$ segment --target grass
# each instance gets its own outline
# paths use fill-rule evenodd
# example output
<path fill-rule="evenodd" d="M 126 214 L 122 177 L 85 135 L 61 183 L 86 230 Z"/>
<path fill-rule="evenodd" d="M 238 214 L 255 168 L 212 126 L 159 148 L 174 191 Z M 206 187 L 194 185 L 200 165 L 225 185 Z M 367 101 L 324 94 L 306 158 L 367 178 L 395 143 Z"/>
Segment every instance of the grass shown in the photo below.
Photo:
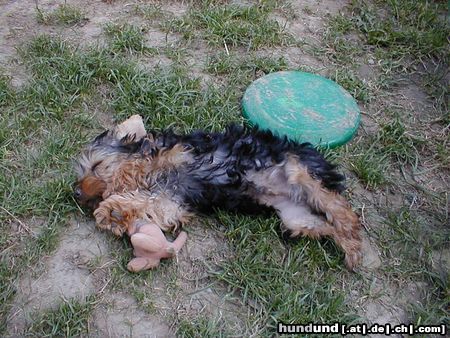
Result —
<path fill-rule="evenodd" d="M 363 103 L 369 102 L 370 98 L 370 90 L 366 82 L 362 80 L 352 71 L 345 69 L 337 69 L 331 77 L 331 79 L 335 81 L 343 87 L 357 100 Z"/>
<path fill-rule="evenodd" d="M 42 12 L 37 6 L 37 21 L 42 24 L 49 25 L 59 25 L 72 26 L 80 23 L 86 20 L 88 20 L 82 10 L 75 6 L 70 5 L 66 4 L 60 4 L 55 10 L 48 12 Z"/>
<path fill-rule="evenodd" d="M 357 154 L 355 159 L 351 161 L 352 169 L 361 181 L 369 189 L 374 189 L 378 188 L 387 182 L 386 173 L 387 167 L 388 167 L 386 159 L 379 154 L 373 150 L 362 149 L 361 153 Z"/>
<path fill-rule="evenodd" d="M 134 10 L 136 14 L 151 22 L 156 21 L 158 21 L 162 19 L 167 19 L 168 13 L 164 10 L 160 4 L 156 4 L 152 3 L 151 4 L 147 4 L 135 5 Z"/>
<path fill-rule="evenodd" d="M 400 117 L 394 113 L 384 122 L 380 122 L 380 128 L 376 134 L 367 137 L 363 144 L 351 148 L 349 163 L 351 169 L 366 186 L 366 188 L 375 189 L 392 182 L 389 172 L 389 168 L 403 168 L 407 165 L 413 166 L 417 164 L 419 154 L 417 148 L 423 145 L 424 141 L 412 135 Z"/>
<path fill-rule="evenodd" d="M 58 119 L 62 118 L 65 111 L 74 106 L 81 97 L 86 94 L 92 88 L 95 72 L 84 62 L 83 57 L 72 49 L 67 42 L 59 39 L 53 39 L 48 36 L 45 35 L 36 37 L 28 46 L 20 50 L 23 56 L 33 74 L 33 79 L 22 92 L 23 100 L 29 106 L 38 114 L 52 115 Z"/>
<path fill-rule="evenodd" d="M 209 58 L 206 67 L 207 72 L 216 76 L 219 76 L 224 79 L 228 92 L 234 96 L 239 97 L 250 83 L 260 77 L 273 72 L 287 70 L 288 66 L 286 60 L 282 57 L 275 58 L 255 55 L 251 54 L 242 58 L 236 53 L 232 53 L 228 54 L 223 52 L 214 55 Z"/>
<path fill-rule="evenodd" d="M 445 299 L 449 295 L 442 294 L 442 290 L 433 290 L 427 294 L 426 298 L 423 302 L 414 304 L 410 308 L 410 313 L 414 323 L 417 323 L 417 325 L 437 325 L 434 323 L 444 323 L 448 327 L 450 320 L 447 309 L 448 304 L 448 300 Z M 436 299 L 443 299 L 437 302 L 436 303 Z"/>
<path fill-rule="evenodd" d="M 238 104 L 237 98 L 230 94 L 220 95 L 220 90 L 215 88 L 202 92 L 199 80 L 189 78 L 184 70 L 180 69 L 165 70 L 157 69 L 152 75 L 132 69 L 121 69 L 113 73 L 111 79 L 116 85 L 118 90 L 113 93 L 111 104 L 118 116 L 127 116 L 131 113 L 140 114 L 152 121 L 153 127 L 160 128 L 175 125 L 184 130 L 191 130 L 197 127 L 219 128 L 232 118 L 237 117 L 235 108 Z"/>
<path fill-rule="evenodd" d="M 14 92 L 11 87 L 10 80 L 10 78 L 5 75 L 0 74 L 0 107 L 8 105 L 14 98 Z"/>
<path fill-rule="evenodd" d="M 397 55 L 409 54 L 416 57 L 424 57 L 429 55 L 438 56 L 445 52 L 447 45 L 448 27 L 438 17 L 439 10 L 444 10 L 444 4 L 439 4 L 428 1 L 398 0 L 384 2 L 388 6 L 373 6 L 361 1 L 356 1 L 352 4 L 356 14 L 352 21 L 358 30 L 364 34 L 367 43 L 376 47 L 387 48 L 398 53 Z M 384 17 L 379 14 L 382 9 L 389 11 Z"/>
<path fill-rule="evenodd" d="M 430 255 L 433 250 L 441 250 L 448 240 L 438 231 L 438 227 L 428 224 L 426 219 L 423 219 L 422 216 L 403 207 L 399 212 L 393 212 L 389 213 L 386 222 L 388 226 L 386 230 L 388 233 L 389 243 L 396 242 L 395 246 L 389 245 L 390 255 L 398 258 L 398 252 L 402 253 L 402 259 L 398 261 L 412 272 L 424 269 L 425 271 L 431 267 Z M 443 280 L 441 285 L 445 285 L 447 281 Z"/>
<path fill-rule="evenodd" d="M 181 321 L 177 330 L 177 337 L 188 338 L 203 337 L 207 338 L 224 337 L 228 337 L 230 334 L 225 331 L 220 325 L 219 320 L 211 320 L 207 318 L 200 317 L 193 320 L 183 320 Z"/>
<path fill-rule="evenodd" d="M 83 335 L 89 332 L 89 318 L 96 304 L 94 297 L 89 297 L 81 301 L 73 299 L 63 301 L 56 309 L 47 311 L 43 313 L 38 313 L 37 317 L 28 329 L 29 335 L 37 337 L 52 337 L 59 336 L 70 337 Z"/>
<path fill-rule="evenodd" d="M 263 46 L 271 46 L 292 43 L 293 39 L 285 32 L 278 22 L 268 17 L 270 6 L 260 5 L 245 6 L 231 5 L 217 5 L 212 2 L 206 2 L 206 4 L 193 9 L 181 19 L 173 19 L 166 27 L 169 31 L 182 33 L 186 40 L 193 39 L 196 35 L 198 30 L 200 30 L 204 39 L 210 44 L 216 46 L 223 46 L 224 44 L 231 47 L 243 46 L 252 49 L 257 49 Z"/>
<path fill-rule="evenodd" d="M 109 23 L 105 26 L 104 30 L 106 34 L 110 39 L 111 48 L 115 52 L 129 52 L 127 53 L 144 52 L 148 50 L 148 49 L 145 45 L 144 37 L 143 33 L 143 29 L 134 25 L 128 24 Z"/>
<path fill-rule="evenodd" d="M 391 280 L 403 285 L 419 280 L 426 283 L 429 289 L 425 294 L 424 299 L 408 309 L 414 323 L 448 323 L 449 319 L 445 309 L 448 296 L 448 272 L 437 272 L 432 263 L 434 254 L 441 251 L 448 241 L 448 232 L 442 227 L 448 220 L 448 211 L 443 210 L 447 197 L 429 190 L 415 181 L 415 171 L 422 167 L 446 168 L 446 152 L 444 148 L 448 138 L 446 115 L 449 103 L 442 100 L 449 90 L 442 77 L 446 72 L 442 66 L 448 63 L 448 42 L 449 24 L 438 17 L 445 12 L 445 3 L 426 1 L 379 1 L 371 2 L 355 0 L 344 12 L 329 18 L 328 27 L 324 35 L 325 46 L 319 45 L 313 51 L 335 66 L 333 78 L 347 89 L 369 110 L 365 112 L 378 126 L 375 131 L 363 136 L 363 142 L 349 149 L 345 155 L 348 167 L 369 190 L 399 193 L 413 204 L 398 207 L 377 205 L 375 215 L 386 214 L 385 225 L 376 231 L 379 244 L 386 262 L 384 270 Z M 435 121 L 440 124 L 430 138 L 429 121 L 412 108 L 400 102 L 395 90 L 413 80 L 432 100 Z M 376 75 L 376 79 L 363 83 L 359 78 L 358 73 L 360 65 L 368 65 Z M 414 198 L 420 198 L 428 207 L 414 205 Z M 399 178 L 396 172 L 401 172 L 405 180 Z M 432 297 L 435 303 L 429 301 Z"/>
<path fill-rule="evenodd" d="M 437 224 L 432 224 L 418 212 L 403 207 L 399 212 L 393 212 L 389 213 L 386 221 L 387 227 L 378 232 L 380 246 L 386 255 L 394 263 L 385 267 L 386 273 L 393 279 L 402 285 L 406 284 L 408 280 L 416 280 L 420 278 L 427 283 L 429 290 L 423 293 L 424 300 L 410 305 L 408 309 L 411 314 L 414 323 L 422 325 L 432 325 L 437 322 L 446 324 L 450 323 L 450 317 L 446 310 L 448 298 L 448 272 L 445 266 L 445 260 L 437 267 L 440 255 L 445 255 L 445 248 L 448 244 L 448 231 L 443 231 Z M 433 297 L 434 302 L 430 301 Z"/>
<path fill-rule="evenodd" d="M 209 60 L 207 66 L 207 71 L 214 75 L 226 75 L 233 80 L 245 81 L 244 84 L 247 85 L 257 77 L 265 75 L 272 72 L 287 70 L 288 66 L 286 60 L 282 57 L 274 58 L 255 55 L 251 54 L 248 56 L 242 57 L 237 54 L 228 54 L 223 52 L 212 56 Z"/>
<path fill-rule="evenodd" d="M 71 162 L 84 140 L 84 133 L 78 115 L 66 115 L 68 107 L 74 110 L 81 97 L 91 85 L 91 73 L 87 74 L 82 66 L 78 55 L 63 41 L 41 36 L 35 39 L 20 51 L 23 59 L 30 69 L 31 78 L 30 83 L 19 89 L 8 87 L 8 99 L 4 101 L 3 112 L 0 118 L 1 152 L 3 158 L 0 179 L 0 218 L 3 230 L 14 224 L 19 224 L 19 230 L 0 240 L 2 254 L 1 263 L 9 267 L 12 271 L 0 274 L 0 279 L 6 283 L 2 291 L 2 304 L 0 308 L 2 315 L 2 330 L 4 327 L 3 314 L 7 313 L 11 298 L 15 291 L 14 283 L 10 282 L 20 271 L 31 264 L 35 264 L 42 256 L 51 252 L 57 247 L 62 222 L 68 214 L 76 209 L 72 196 L 71 184 L 73 180 L 71 169 Z M 21 220 L 31 215 L 46 218 L 46 226 L 36 234 Z"/>
<path fill-rule="evenodd" d="M 448 87 L 442 77 L 445 72 L 445 66 L 448 62 L 449 47 L 447 38 L 450 32 L 450 27 L 446 21 L 439 18 L 446 10 L 444 2 L 402 0 L 376 1 L 372 3 L 364 1 L 356 0 L 351 3 L 346 14 L 340 14 L 330 17 L 328 29 L 324 37 L 328 48 L 316 48 L 318 53 L 326 56 L 339 67 L 354 68 L 360 63 L 354 61 L 360 59 L 365 55 L 372 55 L 377 64 L 374 68 L 379 71 L 385 86 L 391 87 L 399 81 L 398 74 L 410 74 L 416 72 L 418 68 L 422 68 L 422 82 L 428 93 L 444 112 L 448 107 L 448 102 L 442 98 L 448 94 Z M 429 83 L 427 79 L 432 79 Z"/>
<path fill-rule="evenodd" d="M 267 336 L 276 333 L 276 323 L 280 321 L 286 323 L 296 322 L 303 323 L 323 321 L 324 322 L 339 320 L 344 323 L 351 323 L 359 317 L 345 302 L 345 288 L 335 288 L 337 282 L 346 275 L 341 263 L 342 257 L 330 241 L 321 242 L 303 239 L 287 245 L 281 241 L 278 229 L 280 221 L 275 218 L 268 218 L 237 217 L 224 213 L 218 213 L 219 221 L 227 227 L 226 235 L 233 248 L 234 255 L 233 259 L 223 263 L 222 270 L 217 277 L 228 284 L 233 292 L 238 292 L 245 301 L 252 300 L 254 307 L 263 309 L 264 316 L 262 320 L 263 329 L 260 334 Z M 301 272 L 308 271 L 307 275 Z"/>
<path fill-rule="evenodd" d="M 425 215 L 419 210 L 413 210 L 404 206 L 399 211 L 387 211 L 386 226 L 375 231 L 380 248 L 391 263 L 383 268 L 384 272 L 401 287 L 409 283 L 419 281 L 426 282 L 427 290 L 423 292 L 418 301 L 411 303 L 408 307 L 412 322 L 418 325 L 436 325 L 436 323 L 443 323 L 447 325 L 450 321 L 450 317 L 447 310 L 448 300 L 448 272 L 445 261 L 438 264 L 440 255 L 445 255 L 445 249 L 448 245 L 448 229 L 445 229 L 445 225 L 430 219 L 430 215 Z"/>
<path fill-rule="evenodd" d="M 421 141 L 410 134 L 403 123 L 398 116 L 393 118 L 388 122 L 381 124 L 381 128 L 377 136 L 377 139 L 380 143 L 383 153 L 389 155 L 402 163 L 413 163 L 417 156 L 417 150 L 414 146 Z"/>

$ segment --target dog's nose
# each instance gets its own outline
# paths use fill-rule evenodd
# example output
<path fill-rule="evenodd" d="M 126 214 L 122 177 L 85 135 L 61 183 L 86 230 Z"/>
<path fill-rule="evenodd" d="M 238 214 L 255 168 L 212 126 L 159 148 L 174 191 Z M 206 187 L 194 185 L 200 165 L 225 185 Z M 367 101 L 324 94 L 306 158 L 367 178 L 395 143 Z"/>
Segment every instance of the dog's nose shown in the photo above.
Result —
<path fill-rule="evenodd" d="M 75 187 L 74 194 L 74 198 L 78 200 L 79 199 L 81 198 L 82 194 L 81 190 L 78 186 L 76 189 Z"/>

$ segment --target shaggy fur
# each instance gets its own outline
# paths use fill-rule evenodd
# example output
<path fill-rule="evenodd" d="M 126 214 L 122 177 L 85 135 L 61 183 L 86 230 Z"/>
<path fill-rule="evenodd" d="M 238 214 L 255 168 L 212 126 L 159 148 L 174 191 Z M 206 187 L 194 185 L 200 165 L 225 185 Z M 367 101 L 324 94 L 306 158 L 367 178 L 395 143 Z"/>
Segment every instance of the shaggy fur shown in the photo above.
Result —
<path fill-rule="evenodd" d="M 352 269 L 360 262 L 361 256 L 360 222 L 348 203 L 340 194 L 343 190 L 343 176 L 336 172 L 335 167 L 309 144 L 301 144 L 276 136 L 269 132 L 232 125 L 219 134 L 202 131 L 180 136 L 171 131 L 151 132 L 141 138 L 130 135 L 120 138 L 114 130 L 105 132 L 97 137 L 84 151 L 77 163 L 78 182 L 74 193 L 79 202 L 92 208 L 98 225 L 119 235 L 127 231 L 136 219 L 150 220 L 166 231 L 187 224 L 195 212 L 209 212 L 218 207 L 234 211 L 257 212 L 268 207 L 275 210 L 283 222 L 283 231 L 288 231 L 293 237 L 303 235 L 317 238 L 323 236 L 332 237 L 345 253 L 345 261 L 348 268 Z"/>

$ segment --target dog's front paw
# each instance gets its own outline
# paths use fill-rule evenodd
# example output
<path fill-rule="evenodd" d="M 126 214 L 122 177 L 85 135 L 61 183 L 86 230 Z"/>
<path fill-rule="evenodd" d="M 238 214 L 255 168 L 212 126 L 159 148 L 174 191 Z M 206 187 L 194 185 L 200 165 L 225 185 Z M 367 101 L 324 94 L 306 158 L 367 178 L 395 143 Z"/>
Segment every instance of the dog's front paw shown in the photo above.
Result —
<path fill-rule="evenodd" d="M 114 222 L 112 222 L 111 225 L 111 232 L 115 235 L 119 237 L 122 237 L 126 229 L 122 226 L 121 225 Z"/>
<path fill-rule="evenodd" d="M 111 223 L 110 214 L 108 210 L 102 207 L 98 207 L 94 212 L 94 216 L 96 221 L 97 228 L 98 227 L 102 229 L 109 230 L 111 229 Z"/>

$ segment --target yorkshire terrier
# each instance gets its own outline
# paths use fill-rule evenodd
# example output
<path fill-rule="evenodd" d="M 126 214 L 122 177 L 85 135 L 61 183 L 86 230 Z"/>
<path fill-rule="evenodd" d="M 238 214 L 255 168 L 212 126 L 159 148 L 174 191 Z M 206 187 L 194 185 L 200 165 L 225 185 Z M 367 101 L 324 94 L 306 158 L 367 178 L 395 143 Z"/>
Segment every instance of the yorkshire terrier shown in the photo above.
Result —
<path fill-rule="evenodd" d="M 274 210 L 282 221 L 282 230 L 292 237 L 303 235 L 316 238 L 330 236 L 345 253 L 345 265 L 351 270 L 361 262 L 360 221 L 342 194 L 344 177 L 315 149 L 309 144 L 295 142 L 284 137 L 278 137 L 271 132 L 231 124 L 224 132 L 197 131 L 190 134 L 180 135 L 170 131 L 158 132 L 154 131 L 146 132 L 140 116 L 134 116 L 112 130 L 105 131 L 86 147 L 76 164 L 78 179 L 74 194 L 79 203 L 93 208 L 98 227 L 109 229 L 119 236 L 126 232 L 134 233 L 133 227 L 137 219 L 157 224 L 162 231 L 174 230 L 188 223 L 196 212 L 209 212 L 218 207 L 234 211 L 257 212 L 268 207 Z"/>

